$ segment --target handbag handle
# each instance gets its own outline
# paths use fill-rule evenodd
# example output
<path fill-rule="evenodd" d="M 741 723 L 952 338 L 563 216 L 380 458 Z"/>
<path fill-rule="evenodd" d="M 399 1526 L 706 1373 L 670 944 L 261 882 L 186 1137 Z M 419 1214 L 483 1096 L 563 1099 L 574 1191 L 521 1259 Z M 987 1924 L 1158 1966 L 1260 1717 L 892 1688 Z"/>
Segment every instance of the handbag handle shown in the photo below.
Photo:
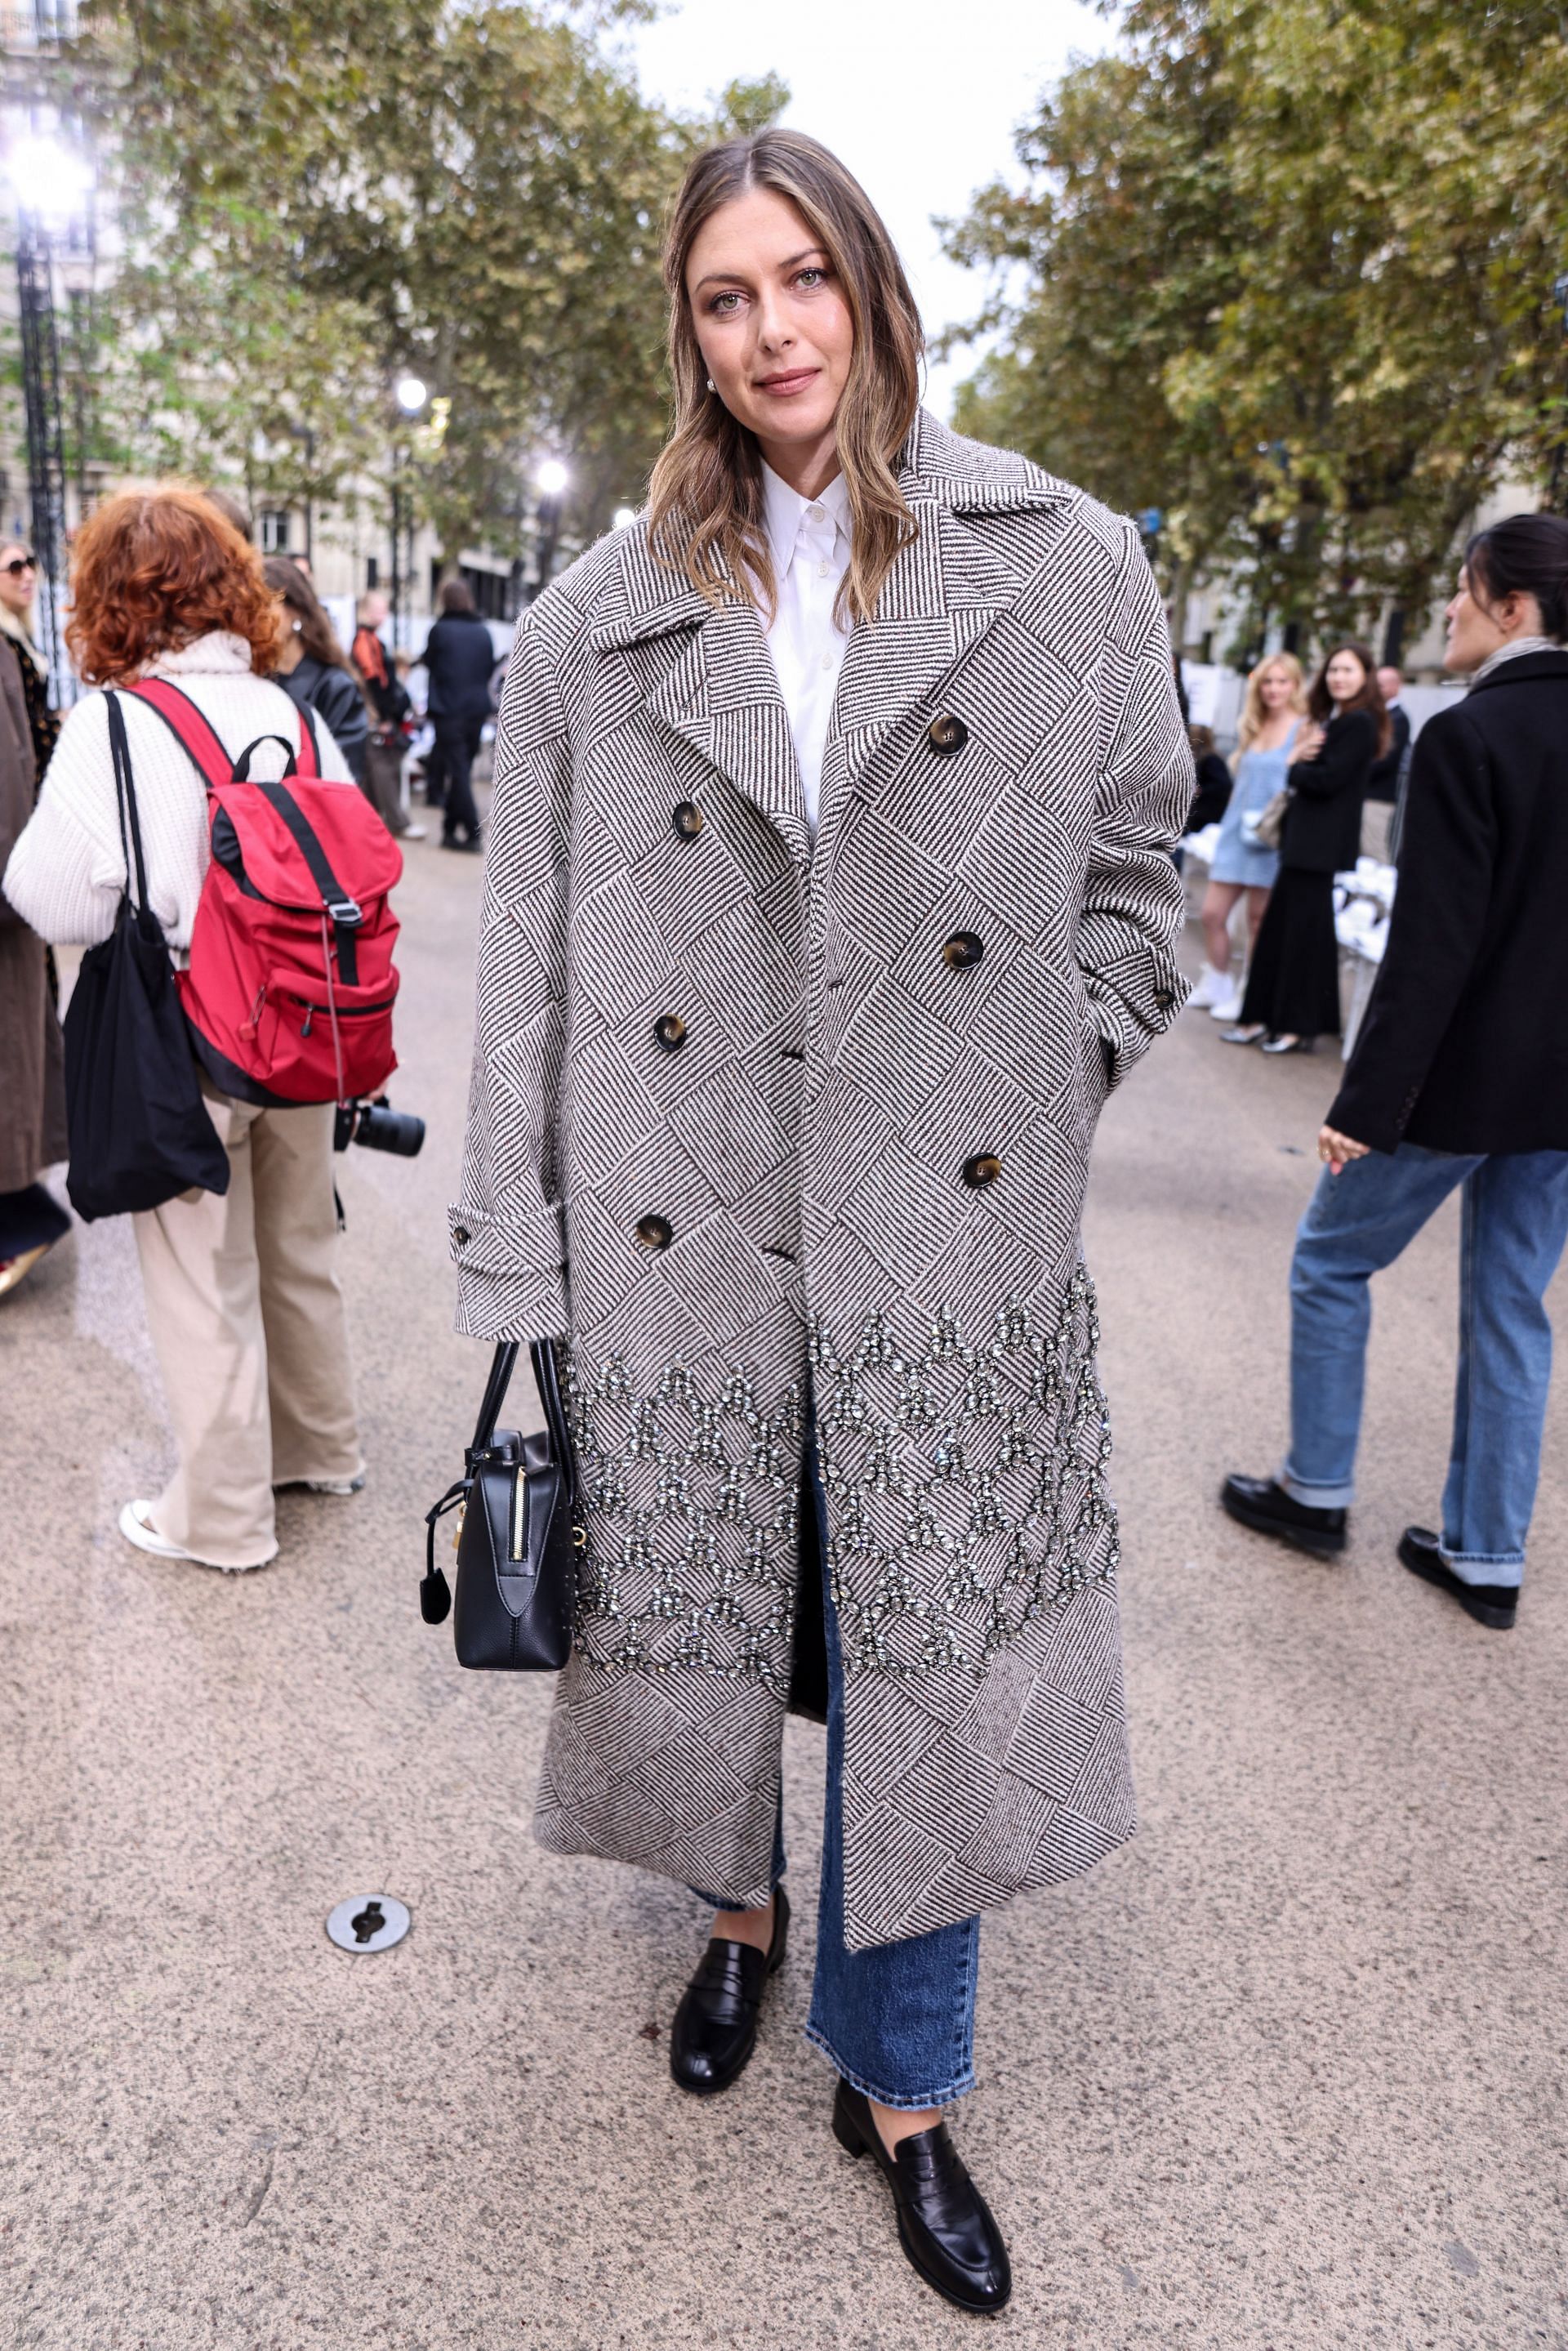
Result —
<path fill-rule="evenodd" d="M 517 1341 L 501 1341 L 496 1343 L 462 1477 L 453 1484 L 427 1514 L 427 1569 L 420 1587 L 421 1614 L 427 1624 L 441 1624 L 451 1610 L 451 1593 L 444 1573 L 436 1566 L 434 1551 L 436 1524 L 447 1511 L 465 1502 L 472 1489 L 474 1463 L 492 1447 L 496 1421 L 503 1405 L 521 1346 Z M 554 1340 L 530 1342 L 530 1360 L 551 1443 L 562 1473 L 567 1506 L 576 1516 L 576 1463 L 560 1385 L 558 1364 Z"/>

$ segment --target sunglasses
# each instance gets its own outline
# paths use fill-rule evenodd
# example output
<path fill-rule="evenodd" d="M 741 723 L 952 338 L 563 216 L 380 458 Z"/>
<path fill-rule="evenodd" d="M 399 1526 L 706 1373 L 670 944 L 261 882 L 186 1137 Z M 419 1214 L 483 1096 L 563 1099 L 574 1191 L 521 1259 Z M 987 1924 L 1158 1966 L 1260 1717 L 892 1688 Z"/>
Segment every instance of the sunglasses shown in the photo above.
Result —
<path fill-rule="evenodd" d="M 36 569 L 36 560 L 29 555 L 10 559 L 1 568 L 5 572 L 13 578 L 18 578 L 26 571 Z"/>

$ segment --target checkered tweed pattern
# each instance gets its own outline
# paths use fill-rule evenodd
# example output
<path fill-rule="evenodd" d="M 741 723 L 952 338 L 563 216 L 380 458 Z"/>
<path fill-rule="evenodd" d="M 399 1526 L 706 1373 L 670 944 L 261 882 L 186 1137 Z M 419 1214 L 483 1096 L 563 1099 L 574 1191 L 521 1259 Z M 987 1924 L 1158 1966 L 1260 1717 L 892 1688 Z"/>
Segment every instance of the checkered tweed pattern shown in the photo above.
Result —
<path fill-rule="evenodd" d="M 742 1904 L 765 1900 L 795 1605 L 801 1443 L 815 1414 L 829 1511 L 829 1575 L 846 1653 L 846 1937 L 854 1949 L 919 1933 L 1086 1868 L 1132 1831 L 1095 1302 L 1078 1245 L 1090 1144 L 1102 1098 L 1179 1009 L 1179 885 L 1170 856 L 1192 789 L 1160 601 L 1131 527 L 1022 459 L 961 440 L 922 413 L 900 470 L 918 535 L 888 576 L 876 622 L 851 634 L 825 757 L 818 837 L 810 841 L 787 716 L 754 611 L 740 600 L 711 608 L 650 557 L 640 524 L 604 539 L 537 601 L 519 635 L 502 709 L 483 920 L 467 1157 L 452 1227 L 462 1330 L 483 1337 L 565 1336 L 588 1531 L 577 1644 L 558 1686 L 536 1822 L 546 1845 L 635 1861 Z"/>

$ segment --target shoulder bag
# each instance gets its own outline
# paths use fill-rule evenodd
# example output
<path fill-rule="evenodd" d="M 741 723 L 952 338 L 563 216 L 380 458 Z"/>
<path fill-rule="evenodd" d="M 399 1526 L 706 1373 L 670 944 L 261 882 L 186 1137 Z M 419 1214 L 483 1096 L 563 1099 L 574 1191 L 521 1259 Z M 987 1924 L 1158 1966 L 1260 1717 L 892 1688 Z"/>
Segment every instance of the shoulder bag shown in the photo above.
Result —
<path fill-rule="evenodd" d="M 67 1183 L 72 1206 L 84 1220 L 157 1208 L 189 1189 L 227 1193 L 231 1165 L 204 1102 L 164 932 L 151 909 L 124 716 L 117 693 L 105 695 L 126 881 L 111 935 L 85 953 L 63 1022 L 69 1164 Z"/>
<path fill-rule="evenodd" d="M 575 1467 L 553 1341 L 534 1342 L 529 1354 L 547 1428 L 529 1437 L 495 1426 L 519 1350 L 517 1343 L 503 1341 L 496 1349 L 463 1475 L 427 1513 L 427 1562 L 421 1588 L 421 1614 L 429 1624 L 441 1624 L 452 1612 L 457 1661 L 466 1668 L 510 1671 L 556 1671 L 569 1656 L 584 1533 L 576 1511 Z M 435 1531 L 443 1515 L 459 1509 L 455 1604 L 444 1573 L 435 1563 Z"/>

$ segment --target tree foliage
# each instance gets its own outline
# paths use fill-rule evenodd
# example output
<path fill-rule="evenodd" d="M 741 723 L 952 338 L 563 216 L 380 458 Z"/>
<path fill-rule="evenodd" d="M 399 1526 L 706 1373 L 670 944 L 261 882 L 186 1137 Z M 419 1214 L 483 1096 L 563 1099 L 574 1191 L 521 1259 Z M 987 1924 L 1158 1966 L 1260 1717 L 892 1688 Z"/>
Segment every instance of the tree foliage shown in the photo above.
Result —
<path fill-rule="evenodd" d="M 997 298 L 979 323 L 1002 338 L 960 399 L 965 428 L 1012 442 L 1121 507 L 1163 508 L 1162 554 L 1185 580 L 1221 571 L 1246 583 L 1255 611 L 1320 633 L 1369 623 L 1387 603 L 1423 610 L 1467 516 L 1510 468 L 1544 476 L 1567 434 L 1563 324 L 1552 287 L 1568 263 L 1568 29 L 1561 8 L 1526 0 L 1102 0 L 1123 35 L 1116 52 L 1069 70 L 1017 140 L 1023 185 L 987 188 L 948 239 L 959 258 L 997 270 Z"/>
<path fill-rule="evenodd" d="M 399 372 L 419 373 L 437 397 L 415 440 L 420 501 L 447 549 L 480 538 L 503 549 L 520 546 L 533 461 L 547 451 L 569 461 L 576 529 L 596 529 L 617 502 L 637 496 L 663 431 L 662 307 L 657 254 L 662 213 L 695 144 L 775 113 L 786 96 L 776 83 L 733 88 L 711 121 L 674 118 L 646 103 L 609 43 L 617 21 L 645 13 L 640 3 L 557 11 L 495 0 L 97 0 L 74 64 L 115 182 L 123 252 L 112 279 L 103 412 L 122 456 L 248 481 L 254 496 L 335 497 L 385 468 L 397 425 L 389 388 Z"/>

